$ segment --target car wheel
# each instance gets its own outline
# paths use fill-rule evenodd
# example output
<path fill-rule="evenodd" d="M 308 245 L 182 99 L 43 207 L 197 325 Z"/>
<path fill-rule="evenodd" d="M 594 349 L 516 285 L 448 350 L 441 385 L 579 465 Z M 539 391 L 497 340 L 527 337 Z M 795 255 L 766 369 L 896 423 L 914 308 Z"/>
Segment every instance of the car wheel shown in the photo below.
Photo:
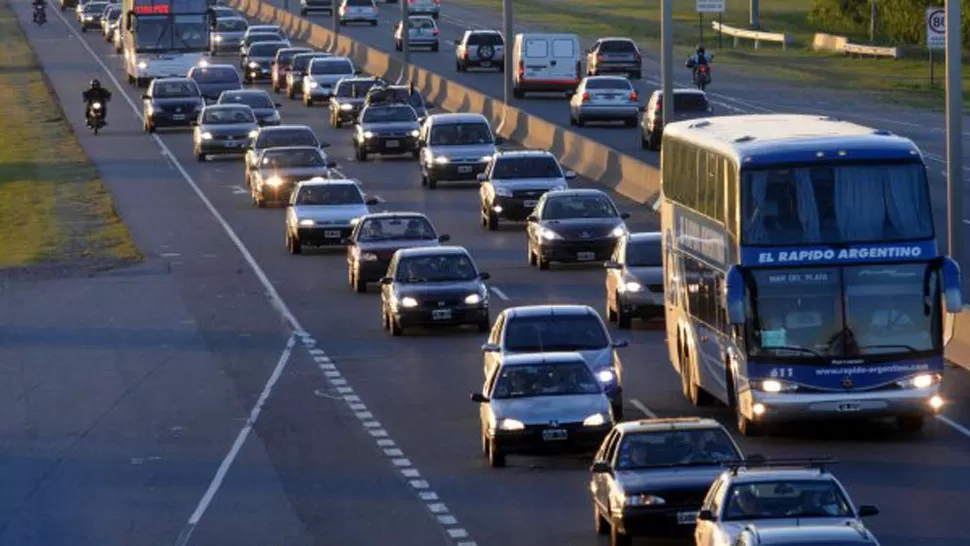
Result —
<path fill-rule="evenodd" d="M 359 272 L 355 272 L 353 279 L 354 290 L 358 293 L 366 293 L 367 289 L 367 285 L 366 281 L 362 280 L 360 277 Z"/>
<path fill-rule="evenodd" d="M 490 319 L 487 317 L 480 319 L 477 325 L 478 331 L 481 333 L 486 333 L 490 331 Z"/>
<path fill-rule="evenodd" d="M 489 447 L 490 447 L 488 438 L 484 431 L 480 434 L 481 438 L 481 447 L 483 456 L 488 457 L 489 455 Z"/>
<path fill-rule="evenodd" d="M 420 150 L 415 150 L 411 153 L 412 159 L 419 159 L 420 157 Z"/>
<path fill-rule="evenodd" d="M 436 43 L 431 46 L 431 51 L 434 52 L 438 52 L 439 50 L 439 45 L 440 44 Z"/>
<path fill-rule="evenodd" d="M 395 42 L 395 50 L 400 52 L 401 51 L 403 50 L 401 42 Z"/>
<path fill-rule="evenodd" d="M 594 501 L 593 505 L 594 513 L 594 527 L 597 535 L 605 536 L 610 534 L 610 522 L 601 515 L 598 505 Z"/>
<path fill-rule="evenodd" d="M 506 455 L 501 450 L 493 438 L 492 440 L 489 440 L 488 451 L 488 457 L 489 465 L 493 468 L 501 468 L 506 466 Z"/>
<path fill-rule="evenodd" d="M 307 14 L 308 13 L 306 9 L 301 9 L 300 14 L 301 16 L 305 17 Z"/>
<path fill-rule="evenodd" d="M 575 125 L 579 127 L 584 127 L 585 125 L 585 121 L 581 116 L 577 115 L 575 119 Z"/>
<path fill-rule="evenodd" d="M 654 133 L 650 132 L 649 147 L 652 150 L 660 150 L 661 144 L 660 138 L 656 137 Z"/>
<path fill-rule="evenodd" d="M 527 252 L 528 264 L 533 267 L 537 265 L 536 255 L 533 251 L 531 241 L 527 242 Z"/>
<path fill-rule="evenodd" d="M 923 429 L 925 422 L 924 416 L 920 415 L 911 415 L 909 416 L 900 416 L 896 418 L 897 426 L 902 432 L 909 433 L 918 433 Z"/>
<path fill-rule="evenodd" d="M 642 71 L 636 71 L 631 74 L 631 79 L 638 80 L 642 79 Z"/>
<path fill-rule="evenodd" d="M 615 322 L 617 319 L 617 314 L 613 307 L 613 305 L 609 296 L 607 296 L 606 299 L 605 311 L 606 317 L 608 322 Z M 612 301 L 618 301 L 616 298 Z"/>
<path fill-rule="evenodd" d="M 388 313 L 388 318 L 389 328 L 391 335 L 395 337 L 399 337 L 403 335 L 403 329 L 395 318 L 391 313 Z"/>
<path fill-rule="evenodd" d="M 145 130 L 148 133 L 154 133 L 156 132 L 156 128 L 153 123 L 149 122 L 151 121 L 146 121 Z"/>
<path fill-rule="evenodd" d="M 371 26 L 376 26 L 378 25 L 378 21 L 374 20 L 376 21 L 371 21 Z"/>
<path fill-rule="evenodd" d="M 289 233 L 287 233 L 287 247 L 290 253 L 295 255 L 301 254 L 302 250 L 302 244 L 296 237 Z"/>
<path fill-rule="evenodd" d="M 382 304 L 381 311 L 381 321 L 382 329 L 386 331 L 390 328 L 388 319 L 388 315 L 386 311 L 386 307 Z"/>
<path fill-rule="evenodd" d="M 541 250 L 536 248 L 535 252 L 536 256 L 536 262 L 539 270 L 548 270 L 550 266 L 550 261 L 542 258 Z"/>
<path fill-rule="evenodd" d="M 296 98 L 295 92 L 295 88 L 293 87 L 287 87 L 287 93 L 286 91 L 287 98 L 292 100 Z"/>
<path fill-rule="evenodd" d="M 361 148 L 358 148 L 357 153 L 357 159 L 361 162 L 367 162 L 368 160 L 368 153 L 365 149 Z"/>
<path fill-rule="evenodd" d="M 437 180 L 432 176 L 434 175 L 429 174 L 426 179 L 428 189 L 434 190 L 437 189 Z"/>
<path fill-rule="evenodd" d="M 487 211 L 487 217 L 486 226 L 489 231 L 497 231 L 500 225 L 500 221 L 496 212 L 492 211 Z"/>
<path fill-rule="evenodd" d="M 196 155 L 197 161 L 201 162 L 205 162 L 208 156 L 200 151 L 196 151 Z"/>
<path fill-rule="evenodd" d="M 334 114 L 332 124 L 333 128 L 337 128 L 338 129 L 342 128 L 342 121 L 339 115 L 340 114 Z"/>
<path fill-rule="evenodd" d="M 624 312 L 619 296 L 616 296 L 615 303 L 616 301 L 616 311 L 615 313 L 618 326 L 621 329 L 630 329 L 632 324 L 632 318 L 628 312 Z"/>
<path fill-rule="evenodd" d="M 611 523 L 610 530 L 610 546 L 632 546 L 632 537 L 619 531 L 617 526 Z"/>
<path fill-rule="evenodd" d="M 524 96 L 524 91 L 518 87 L 514 87 L 513 90 L 513 97 L 519 99 L 523 98 Z"/>
<path fill-rule="evenodd" d="M 306 95 L 305 93 L 303 102 L 306 107 L 312 107 L 313 105 L 313 100 L 307 93 Z"/>
<path fill-rule="evenodd" d="M 455 65 L 456 67 L 456 71 L 460 73 L 461 72 L 463 72 L 463 68 L 461 62 L 457 60 L 456 61 Z"/>

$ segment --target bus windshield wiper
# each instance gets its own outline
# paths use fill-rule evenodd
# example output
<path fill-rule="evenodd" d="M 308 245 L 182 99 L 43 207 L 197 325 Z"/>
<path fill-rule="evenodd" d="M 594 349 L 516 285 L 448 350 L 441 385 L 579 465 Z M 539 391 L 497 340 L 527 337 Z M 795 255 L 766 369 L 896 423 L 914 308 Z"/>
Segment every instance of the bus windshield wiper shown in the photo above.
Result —
<path fill-rule="evenodd" d="M 804 353 L 807 353 L 819 358 L 825 358 L 825 356 L 815 350 L 803 347 L 793 346 L 776 345 L 766 346 L 768 347 L 763 346 L 762 349 L 767 351 L 780 350 L 785 350 Z"/>
<path fill-rule="evenodd" d="M 905 349 L 909 352 L 920 352 L 919 350 L 911 346 L 902 344 L 878 344 L 874 345 L 862 345 L 857 348 L 861 349 L 886 348 L 900 348 Z"/>

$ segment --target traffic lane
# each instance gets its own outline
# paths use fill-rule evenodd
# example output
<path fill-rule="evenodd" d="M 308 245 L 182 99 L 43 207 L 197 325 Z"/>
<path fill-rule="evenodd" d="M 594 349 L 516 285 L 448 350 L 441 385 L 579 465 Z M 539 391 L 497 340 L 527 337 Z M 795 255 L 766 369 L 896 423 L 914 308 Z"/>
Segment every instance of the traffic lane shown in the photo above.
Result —
<path fill-rule="evenodd" d="M 309 536 L 312 543 L 384 543 L 407 535 L 417 544 L 445 543 L 442 530 L 415 499 L 412 490 L 392 469 L 383 455 L 373 449 L 373 440 L 341 402 L 334 408 L 334 395 L 304 348 L 299 348 L 269 399 L 248 443 L 264 448 L 273 468 L 259 469 L 248 455 L 254 447 L 245 444 L 221 489 L 196 531 L 210 542 L 255 540 L 269 543 Z M 171 168 L 155 167 L 164 179 L 155 192 L 142 193 L 142 208 L 160 216 L 159 225 L 146 228 L 169 236 L 181 252 L 172 257 L 174 268 L 187 264 L 179 286 L 200 328 L 214 332 L 203 340 L 220 350 L 219 374 L 230 379 L 235 388 L 231 396 L 246 408 L 203 433 L 205 447 L 213 452 L 189 459 L 208 468 L 208 475 L 195 487 L 175 488 L 192 498 L 173 509 L 183 524 L 195 507 L 277 362 L 284 343 L 273 348 L 278 352 L 269 359 L 251 342 L 251 333 L 266 324 L 279 331 L 287 328 L 276 311 L 267 304 L 264 289 L 255 283 L 233 292 L 224 289 L 251 279 L 248 268 L 208 213 L 196 211 L 201 207 L 196 196 L 176 207 L 169 202 L 177 196 L 190 194 Z M 113 81 L 115 103 L 107 135 L 121 126 L 140 127 L 140 122 L 124 101 L 124 95 L 136 101 L 141 92 Z M 183 167 L 194 161 L 183 135 L 161 134 Z M 135 155 L 139 147 L 155 145 L 136 129 L 126 131 L 127 144 L 115 146 L 116 153 Z M 276 518 L 277 512 L 285 512 L 296 529 L 276 525 L 270 538 L 261 540 L 255 530 L 265 531 Z M 124 80 L 118 57 L 106 58 L 113 77 Z M 188 267 L 198 260 L 216 272 L 211 277 Z M 66 84 L 66 89 L 83 89 L 88 78 L 77 77 Z M 238 521 L 240 512 L 264 516 L 242 526 Z M 268 495 L 267 484 L 273 481 L 286 499 Z M 60 44 L 55 54 L 78 50 L 77 44 Z M 104 43 L 92 36 L 84 41 L 96 51 Z M 369 525 L 374 513 L 381 513 L 381 526 Z M 191 253 L 195 244 L 212 243 L 210 247 Z M 217 192 L 203 186 L 203 191 L 214 200 Z M 189 386 L 190 392 L 207 388 L 202 384 Z M 173 466 L 188 465 L 171 455 Z M 263 306 L 258 309 L 246 304 L 253 299 Z M 141 172 L 129 166 L 128 172 L 133 178 Z M 282 241 L 282 222 L 275 222 L 280 237 Z M 170 532 L 173 541 L 180 528 L 176 528 Z M 131 185 L 129 191 L 143 190 Z"/>

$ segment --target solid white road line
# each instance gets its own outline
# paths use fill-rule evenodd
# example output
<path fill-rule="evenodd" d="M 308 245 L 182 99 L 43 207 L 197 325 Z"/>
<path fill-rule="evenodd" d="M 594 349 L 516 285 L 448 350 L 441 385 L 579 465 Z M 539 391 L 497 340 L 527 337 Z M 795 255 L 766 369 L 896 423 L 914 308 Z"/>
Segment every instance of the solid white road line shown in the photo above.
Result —
<path fill-rule="evenodd" d="M 970 439 L 970 429 L 954 421 L 942 414 L 937 414 L 936 419 L 945 424 L 966 437 Z"/>
<path fill-rule="evenodd" d="M 501 299 L 504 301 L 509 301 L 512 299 L 501 290 L 497 287 L 495 286 L 489 286 L 490 290 Z"/>
<path fill-rule="evenodd" d="M 239 251 L 265 290 L 268 300 L 284 321 L 292 327 L 294 339 L 299 336 L 322 372 L 339 371 L 323 351 L 316 347 L 316 341 L 306 332 L 277 291 L 249 250 L 164 142 L 157 134 L 150 134 L 152 138 L 193 191 L 217 221 Z M 143 119 L 141 110 L 98 55 L 84 40 L 80 34 L 51 2 L 53 12 L 60 18 L 64 25 L 100 66 L 139 119 Z M 418 497 L 427 507 L 428 503 L 418 494 L 431 492 L 428 482 L 421 478 L 420 471 L 410 465 L 410 461 L 398 450 L 393 457 L 395 467 L 408 482 Z M 456 546 L 477 546 L 466 529 L 461 527 L 454 515 L 432 513 L 429 508 L 429 512 L 443 528 L 445 535 L 456 542 Z M 347 381 L 338 375 L 323 376 L 342 397 L 352 411 L 364 413 L 367 408 Z M 397 447 L 384 428 L 364 428 L 375 440 L 379 449 Z M 266 398 L 289 362 L 290 346 L 288 342 L 287 358 L 281 358 L 263 391 Z M 232 461 L 228 456 L 220 466 L 212 483 L 220 484 Z M 204 506 L 208 505 L 219 487 L 211 488 L 203 498 Z M 191 534 L 190 529 L 178 538 L 176 545 L 185 546 Z M 192 521 L 197 512 L 200 519 L 205 507 L 201 511 L 197 508 L 186 526 L 194 529 L 199 520 Z M 229 453 L 234 458 L 238 448 L 235 443 Z M 371 415 L 364 423 L 378 422 Z M 242 443 L 237 436 L 237 442 L 241 447 Z M 409 466 L 401 466 L 405 460 Z"/>
<path fill-rule="evenodd" d="M 645 415 L 649 418 L 654 419 L 658 418 L 658 415 L 647 407 L 640 401 L 637 399 L 631 399 L 630 402 L 634 407 Z"/>

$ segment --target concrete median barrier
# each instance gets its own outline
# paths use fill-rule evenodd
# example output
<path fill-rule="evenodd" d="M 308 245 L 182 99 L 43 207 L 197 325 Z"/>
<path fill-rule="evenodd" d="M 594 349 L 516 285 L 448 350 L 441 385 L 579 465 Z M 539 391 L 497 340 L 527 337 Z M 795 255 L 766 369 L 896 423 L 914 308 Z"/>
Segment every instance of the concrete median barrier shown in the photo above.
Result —
<path fill-rule="evenodd" d="M 480 113 L 489 119 L 498 134 L 525 147 L 548 150 L 560 157 L 564 166 L 637 202 L 653 205 L 660 193 L 659 170 L 640 159 L 620 152 L 544 119 L 535 116 L 459 84 L 433 72 L 411 65 L 407 65 L 385 53 L 259 0 L 228 0 L 228 4 L 249 16 L 266 24 L 278 24 L 294 39 L 305 42 L 316 48 L 349 57 L 365 73 L 400 83 L 413 82 L 426 98 L 445 111 Z"/>

